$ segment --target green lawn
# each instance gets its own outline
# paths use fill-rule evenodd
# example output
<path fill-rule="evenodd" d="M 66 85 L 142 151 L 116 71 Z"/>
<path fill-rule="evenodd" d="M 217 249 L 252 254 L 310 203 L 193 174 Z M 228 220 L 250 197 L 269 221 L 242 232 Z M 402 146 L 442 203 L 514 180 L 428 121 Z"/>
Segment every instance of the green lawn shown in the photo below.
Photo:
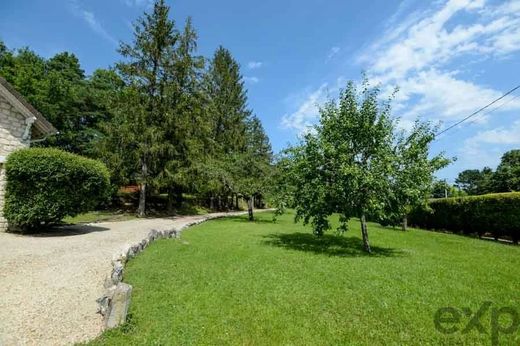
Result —
<path fill-rule="evenodd" d="M 101 211 L 93 211 L 85 213 L 72 217 L 67 217 L 62 221 L 69 224 L 88 223 L 102 222 L 111 221 L 124 221 L 134 219 L 137 217 L 135 213 L 119 212 L 107 210 Z"/>
<path fill-rule="evenodd" d="M 461 322 L 455 325 L 462 329 L 469 320 L 461 309 L 467 307 L 474 313 L 486 300 L 493 302 L 492 308 L 511 307 L 520 312 L 519 292 L 520 284 L 520 248 L 512 246 L 454 235 L 413 230 L 406 233 L 369 224 L 369 235 L 375 254 L 368 256 L 362 251 L 358 222 L 352 222 L 350 230 L 341 238 L 331 233 L 320 239 L 313 238 L 309 228 L 292 222 L 293 215 L 285 215 L 276 223 L 271 223 L 271 213 L 257 213 L 258 222 L 250 223 L 243 218 L 232 218 L 210 221 L 184 232 L 181 240 L 159 240 L 127 265 L 124 280 L 134 286 L 129 322 L 121 328 L 105 333 L 92 344 L 137 345 L 145 344 L 268 345 L 348 345 L 491 344 L 490 311 L 486 312 L 480 320 L 488 334 L 481 334 L 475 328 L 467 333 L 442 334 L 434 328 L 434 313 L 441 307 L 451 306 L 461 311 Z M 520 344 L 520 331 L 500 337 L 500 344 Z M 510 322 L 501 318 L 500 322 L 505 326 Z"/>

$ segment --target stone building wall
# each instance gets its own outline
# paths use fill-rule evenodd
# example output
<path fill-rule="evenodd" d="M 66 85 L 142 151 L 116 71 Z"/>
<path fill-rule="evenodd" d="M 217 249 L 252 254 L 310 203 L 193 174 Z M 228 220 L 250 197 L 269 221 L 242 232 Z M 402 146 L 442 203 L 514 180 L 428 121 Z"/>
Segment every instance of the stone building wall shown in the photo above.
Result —
<path fill-rule="evenodd" d="M 29 133 L 27 130 L 26 118 L 18 111 L 4 98 L 0 94 L 0 161 L 3 161 L 10 153 L 17 149 L 25 147 L 29 145 L 29 141 L 23 141 L 24 134 Z M 7 227 L 7 223 L 3 216 L 3 211 L 5 192 L 5 171 L 2 163 L 0 162 L 0 232 L 5 231 Z"/>

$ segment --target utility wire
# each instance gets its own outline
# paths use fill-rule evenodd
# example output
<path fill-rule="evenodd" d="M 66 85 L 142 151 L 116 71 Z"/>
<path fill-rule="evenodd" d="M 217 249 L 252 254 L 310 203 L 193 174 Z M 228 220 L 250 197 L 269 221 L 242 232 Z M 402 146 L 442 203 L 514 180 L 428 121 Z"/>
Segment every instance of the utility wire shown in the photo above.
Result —
<path fill-rule="evenodd" d="M 520 98 L 520 94 L 519 94 L 515 96 L 506 101 L 494 108 L 480 115 L 483 116 L 487 115 L 499 109 L 517 99 Z M 479 116 L 472 121 L 468 124 L 473 124 L 477 122 L 479 118 Z"/>
<path fill-rule="evenodd" d="M 471 114 L 459 121 L 434 135 L 437 137 L 442 134 L 457 126 L 471 118 L 504 98 L 518 89 L 520 89 L 520 85 L 518 85 L 501 96 Z"/>
<path fill-rule="evenodd" d="M 478 116 L 468 123 L 468 125 L 474 124 L 481 119 L 482 119 L 482 117 L 492 113 L 506 105 L 510 103 L 519 98 L 520 98 L 520 94 L 519 94 L 515 96 L 506 101 L 491 109 L 485 112 L 478 115 Z M 461 128 L 460 126 L 459 128 L 452 130 L 455 131 L 455 132 L 460 130 Z M 437 139 L 433 140 L 436 141 Z"/>

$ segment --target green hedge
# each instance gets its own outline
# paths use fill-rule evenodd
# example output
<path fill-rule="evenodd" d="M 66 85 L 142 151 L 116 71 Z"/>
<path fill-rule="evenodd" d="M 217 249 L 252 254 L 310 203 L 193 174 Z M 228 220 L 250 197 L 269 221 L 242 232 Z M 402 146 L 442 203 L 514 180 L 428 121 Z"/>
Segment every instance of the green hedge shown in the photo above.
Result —
<path fill-rule="evenodd" d="M 468 234 L 477 234 L 480 236 L 487 233 L 492 234 L 495 238 L 507 236 L 517 243 L 520 237 L 520 192 L 513 192 L 511 193 L 501 193 L 476 196 L 459 197 L 442 199 L 434 199 L 429 202 L 429 206 L 432 210 L 416 210 L 410 214 L 410 224 L 419 227 L 429 229 L 446 230 Z"/>
<path fill-rule="evenodd" d="M 9 228 L 24 231 L 36 231 L 43 225 L 58 223 L 66 216 L 72 216 L 91 210 L 107 199 L 109 190 L 109 173 L 106 167 L 100 162 L 56 149 L 46 148 L 29 148 L 17 151 L 9 155 L 5 165 L 7 181 L 4 214 L 9 223 Z"/>

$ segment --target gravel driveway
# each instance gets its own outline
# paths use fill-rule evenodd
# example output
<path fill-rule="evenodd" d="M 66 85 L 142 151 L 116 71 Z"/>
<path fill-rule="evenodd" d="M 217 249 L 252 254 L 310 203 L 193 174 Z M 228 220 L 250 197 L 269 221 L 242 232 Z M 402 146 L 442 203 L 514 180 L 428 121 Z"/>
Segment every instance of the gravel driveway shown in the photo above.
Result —
<path fill-rule="evenodd" d="M 25 236 L 0 232 L 0 345 L 64 345 L 87 340 L 96 337 L 101 331 L 102 320 L 97 311 L 96 299 L 102 295 L 104 278 L 110 273 L 112 256 L 124 248 L 125 244 L 133 244 L 146 237 L 151 229 L 163 230 L 181 227 L 188 223 L 205 218 L 205 216 L 186 216 L 188 217 L 147 219 L 115 222 L 107 222 L 78 226 L 72 226 L 61 232 Z M 217 213 L 210 216 L 232 215 L 237 213 Z"/>

